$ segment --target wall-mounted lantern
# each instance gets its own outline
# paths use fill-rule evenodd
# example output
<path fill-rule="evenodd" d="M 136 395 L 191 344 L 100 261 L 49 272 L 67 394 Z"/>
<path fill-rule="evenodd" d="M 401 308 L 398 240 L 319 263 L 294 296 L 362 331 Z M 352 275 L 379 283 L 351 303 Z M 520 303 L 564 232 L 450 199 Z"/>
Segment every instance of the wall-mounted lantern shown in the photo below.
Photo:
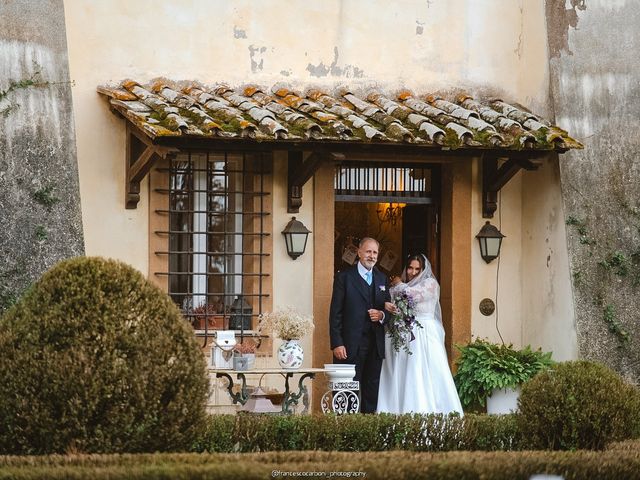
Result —
<path fill-rule="evenodd" d="M 288 255 L 294 260 L 303 254 L 305 250 L 309 233 L 311 233 L 304 225 L 302 222 L 298 221 L 293 216 L 292 219 L 286 226 L 282 233 L 285 237 L 286 247 Z"/>
<path fill-rule="evenodd" d="M 500 253 L 502 239 L 505 237 L 495 226 L 491 225 L 487 220 L 485 224 L 476 236 L 479 242 L 481 256 L 487 264 L 498 257 Z"/>

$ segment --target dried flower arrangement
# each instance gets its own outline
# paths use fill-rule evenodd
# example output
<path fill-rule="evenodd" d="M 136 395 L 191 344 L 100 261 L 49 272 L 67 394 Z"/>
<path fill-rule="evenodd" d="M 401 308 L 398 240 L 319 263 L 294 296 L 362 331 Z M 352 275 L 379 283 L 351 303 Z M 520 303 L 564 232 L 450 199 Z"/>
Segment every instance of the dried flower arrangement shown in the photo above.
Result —
<path fill-rule="evenodd" d="M 279 338 L 285 340 L 298 340 L 308 333 L 314 328 L 313 317 L 310 315 L 304 315 L 299 312 L 292 306 L 285 306 L 287 307 L 277 309 L 272 312 L 260 315 L 259 320 L 258 331 L 266 333 L 273 333 Z"/>

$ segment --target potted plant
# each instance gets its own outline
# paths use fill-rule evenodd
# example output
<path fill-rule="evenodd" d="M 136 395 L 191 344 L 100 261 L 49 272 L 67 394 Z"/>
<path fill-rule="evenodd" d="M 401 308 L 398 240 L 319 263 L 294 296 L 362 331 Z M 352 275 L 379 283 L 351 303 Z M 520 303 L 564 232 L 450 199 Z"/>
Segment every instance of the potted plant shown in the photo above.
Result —
<path fill-rule="evenodd" d="M 204 304 L 188 311 L 187 315 L 191 320 L 192 325 L 196 330 L 213 329 L 221 329 L 223 326 L 223 315 L 218 313 L 218 306 L 211 304 Z"/>
<path fill-rule="evenodd" d="M 278 361 L 283 368 L 292 369 L 298 368 L 302 365 L 303 359 L 303 350 L 299 343 L 300 339 L 314 328 L 313 317 L 309 315 L 304 315 L 299 312 L 293 307 L 288 306 L 269 313 L 261 314 L 258 330 L 267 333 L 273 333 L 279 338 L 283 340 L 283 342 L 278 349 Z"/>
<path fill-rule="evenodd" d="M 234 369 L 239 371 L 252 369 L 255 365 L 255 356 L 257 345 L 251 340 L 246 340 L 242 339 L 241 343 L 236 344 L 233 349 L 233 363 Z"/>
<path fill-rule="evenodd" d="M 512 344 L 507 345 L 494 343 L 481 339 L 477 339 L 465 346 L 455 345 L 461 354 L 456 363 L 457 367 L 457 372 L 454 378 L 463 407 L 483 407 L 487 400 L 487 413 L 508 413 L 517 409 L 517 399 L 520 385 L 533 377 L 539 372 L 547 368 L 554 363 L 551 359 L 551 352 L 545 353 L 540 350 L 532 350 L 529 345 L 519 350 L 515 349 Z"/>

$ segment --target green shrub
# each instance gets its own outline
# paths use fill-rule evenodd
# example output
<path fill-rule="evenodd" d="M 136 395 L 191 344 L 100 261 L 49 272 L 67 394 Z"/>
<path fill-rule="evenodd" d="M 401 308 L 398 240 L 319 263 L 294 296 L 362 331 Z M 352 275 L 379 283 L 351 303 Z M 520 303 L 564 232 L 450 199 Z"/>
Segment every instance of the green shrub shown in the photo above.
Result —
<path fill-rule="evenodd" d="M 389 452 L 267 452 L 244 454 L 217 453 L 213 454 L 197 454 L 85 455 L 39 457 L 0 457 L 0 477 L 25 480 L 59 480 L 90 478 L 94 480 L 155 480 L 159 479 L 190 480 L 222 478 L 226 479 L 305 478 L 348 478 L 384 479 L 473 480 L 484 479 L 499 480 L 528 479 L 535 474 L 557 475 L 567 480 L 589 479 L 614 480 L 638 478 L 640 467 L 640 450 L 632 450 L 595 452 L 585 451 L 461 452 L 434 453 L 397 451 Z"/>
<path fill-rule="evenodd" d="M 348 451 L 379 451 L 399 449 L 413 451 L 489 450 L 510 450 L 519 448 L 519 437 L 514 415 L 492 416 L 471 414 L 460 417 L 456 415 L 393 415 L 389 414 L 371 415 L 315 415 L 293 416 L 241 414 L 239 415 L 213 415 L 208 418 L 206 431 L 193 443 L 193 450 L 199 452 L 241 452 L 311 450 Z"/>
<path fill-rule="evenodd" d="M 601 364 L 585 361 L 574 361 L 559 364 L 547 371 L 541 373 L 523 386 L 519 400 L 518 424 L 522 434 L 532 448 L 551 449 L 602 449 L 611 441 L 628 439 L 638 434 L 638 418 L 640 414 L 640 394 L 636 388 L 626 383 L 618 374 Z"/>
<path fill-rule="evenodd" d="M 468 450 L 499 451 L 507 451 L 520 449 L 522 444 L 522 438 L 514 414 L 496 415 L 481 415 L 465 414 L 464 421 L 464 438 L 463 449 Z"/>
<path fill-rule="evenodd" d="M 191 445 L 191 451 L 198 452 L 232 452 L 237 450 L 236 445 L 235 433 L 236 415 L 223 415 L 215 414 L 207 416 L 202 429 Z"/>
<path fill-rule="evenodd" d="M 62 262 L 46 273 L 0 320 L 0 451 L 9 453 L 38 454 L 53 452 L 129 452 L 183 449 L 190 446 L 204 420 L 208 381 L 205 362 L 190 329 L 169 297 L 150 283 L 134 268 L 112 260 L 82 257 Z"/>
<path fill-rule="evenodd" d="M 632 451 L 640 453 L 640 439 L 634 438 L 635 439 L 623 440 L 625 441 L 612 442 L 608 444 L 606 449 L 609 451 Z"/>

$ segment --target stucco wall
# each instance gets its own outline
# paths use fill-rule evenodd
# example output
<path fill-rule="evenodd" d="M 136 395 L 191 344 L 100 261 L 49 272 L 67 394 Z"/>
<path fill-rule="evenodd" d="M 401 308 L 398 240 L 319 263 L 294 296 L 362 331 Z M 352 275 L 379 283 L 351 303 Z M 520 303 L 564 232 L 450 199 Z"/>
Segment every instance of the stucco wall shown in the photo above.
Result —
<path fill-rule="evenodd" d="M 294 215 L 286 213 L 287 197 L 286 173 L 287 169 L 286 152 L 276 152 L 274 159 L 273 233 L 273 304 L 274 308 L 289 306 L 293 306 L 304 314 L 313 315 L 313 266 L 314 236 L 313 232 L 309 235 L 305 253 L 301 256 L 294 260 L 287 254 L 283 236 L 281 232 L 290 220 L 294 216 L 311 230 L 313 223 L 313 182 L 308 182 L 303 188 L 303 204 L 298 213 Z M 303 367 L 312 367 L 312 335 L 307 335 L 301 343 L 305 353 Z M 325 327 L 325 321 L 316 320 L 315 324 L 320 324 L 320 328 Z M 274 353 L 280 344 L 280 340 L 274 340 Z M 331 252 L 328 252 L 328 258 L 331 258 Z"/>
<path fill-rule="evenodd" d="M 83 254 L 83 243 L 79 201 L 74 128 L 67 56 L 64 16 L 61 1 L 52 0 L 39 2 L 9 0 L 0 3 L 0 312 L 33 281 L 44 271 L 61 259 Z"/>
<path fill-rule="evenodd" d="M 82 0 L 65 0 L 74 70 L 84 64 L 99 82 L 118 81 L 124 77 L 147 78 L 158 76 L 209 81 L 225 81 L 235 84 L 259 79 L 266 82 L 325 82 L 358 81 L 404 85 L 409 87 L 492 86 L 524 99 L 538 96 L 540 84 L 547 82 L 544 25 L 544 12 L 540 2 L 528 0 L 464 0 L 430 1 L 406 0 L 401 2 L 324 0 L 293 2 L 285 0 L 227 2 L 222 0 L 177 2 L 161 0 L 87 2 Z M 520 67 L 525 64 L 531 66 L 526 71 Z"/>
<path fill-rule="evenodd" d="M 346 84 L 356 88 L 374 86 L 392 91 L 402 86 L 424 93 L 440 89 L 463 88 L 472 93 L 489 92 L 522 104 L 546 116 L 550 113 L 544 2 L 536 0 L 409 0 L 395 2 L 365 0 L 343 1 L 200 1 L 176 2 L 161 0 L 87 2 L 83 0 L 65 0 L 71 74 L 76 83 L 73 92 L 77 125 L 82 201 L 87 253 L 118 257 L 147 272 L 147 189 L 143 183 L 138 210 L 124 210 L 124 122 L 109 112 L 105 101 L 95 92 L 97 85 L 132 78 L 142 82 L 158 77 L 238 84 L 255 83 L 270 85 L 280 81 L 296 86 L 319 84 L 329 87 Z M 522 226 L 530 223 L 519 210 L 526 204 L 521 180 L 515 179 L 503 190 L 503 223 L 507 237 L 501 263 L 499 309 L 504 341 L 520 344 L 530 337 L 524 333 L 520 311 L 524 303 L 532 306 L 534 318 L 546 315 L 546 297 L 523 298 L 521 275 L 527 274 L 520 260 L 523 249 Z M 468 245 L 472 250 L 473 328 L 474 334 L 495 338 L 494 319 L 480 316 L 476 305 L 483 296 L 494 297 L 495 265 L 486 265 L 480 258 L 473 236 Z M 305 276 L 304 257 L 294 262 L 281 256 L 279 238 L 274 238 L 274 305 L 290 300 L 293 283 L 306 304 L 313 285 L 291 281 Z M 479 201 L 480 183 L 476 180 L 473 219 L 474 236 L 483 223 Z M 274 232 L 289 219 L 284 202 L 274 202 Z M 307 225 L 314 224 L 306 192 L 302 214 Z M 546 244 L 531 241 L 526 251 L 543 254 Z M 284 185 L 275 185 L 274 201 L 284 194 Z M 562 232 L 554 230 L 553 243 L 562 238 Z M 545 189 L 559 189 L 559 184 L 544 184 Z M 537 227 L 544 229 L 546 220 L 541 219 Z"/>
<path fill-rule="evenodd" d="M 575 225 L 567 225 L 568 241 L 576 311 L 579 352 L 581 357 L 600 360 L 636 381 L 640 380 L 640 312 L 636 282 L 640 281 L 639 249 L 640 241 L 640 160 L 640 140 L 637 134 L 640 128 L 640 64 L 637 53 L 640 49 L 640 2 L 636 0 L 590 0 L 586 2 L 548 2 L 549 40 L 551 47 L 551 83 L 556 119 L 586 145 L 584 150 L 569 153 L 560 166 L 566 220 Z M 629 341 L 624 341 L 624 332 L 628 334 Z M 616 261 L 623 269 L 615 268 Z"/>
<path fill-rule="evenodd" d="M 512 343 L 519 348 L 523 342 L 522 331 L 522 301 L 521 278 L 522 274 L 521 209 L 522 200 L 521 195 L 522 183 L 521 174 L 517 174 L 501 191 L 499 205 L 491 222 L 495 226 L 507 237 L 503 239 L 500 257 L 488 264 L 481 258 L 477 238 L 471 238 L 472 252 L 472 335 L 498 342 Z M 478 233 L 488 219 L 482 218 L 482 188 L 476 188 L 472 200 L 473 223 L 471 231 L 474 236 Z M 485 317 L 479 310 L 480 301 L 485 298 L 491 298 L 496 304 L 497 312 Z M 479 159 L 475 159 L 473 169 L 474 185 L 481 186 Z"/>
<path fill-rule="evenodd" d="M 472 269 L 473 273 L 472 306 L 472 335 L 498 342 L 502 340 L 518 347 L 527 345 L 553 352 L 553 358 L 558 361 L 578 358 L 578 352 L 562 199 L 557 155 L 541 158 L 541 165 L 537 171 L 521 171 L 499 193 L 499 206 L 491 222 L 506 236 L 503 241 L 500 257 L 488 264 L 483 261 L 475 237 L 473 241 Z M 481 217 L 481 188 L 476 188 L 473 198 L 473 236 L 478 232 L 486 220 Z M 489 316 L 481 315 L 478 305 L 484 297 L 496 301 L 497 312 Z M 478 160 L 474 164 L 475 185 L 480 185 Z"/>
<path fill-rule="evenodd" d="M 565 217 L 561 194 L 559 165 L 567 159 L 553 155 L 543 159 L 538 171 L 522 173 L 522 277 L 522 303 L 521 316 L 523 324 L 523 343 L 552 352 L 556 361 L 578 359 L 577 339 L 566 238 Z"/>

